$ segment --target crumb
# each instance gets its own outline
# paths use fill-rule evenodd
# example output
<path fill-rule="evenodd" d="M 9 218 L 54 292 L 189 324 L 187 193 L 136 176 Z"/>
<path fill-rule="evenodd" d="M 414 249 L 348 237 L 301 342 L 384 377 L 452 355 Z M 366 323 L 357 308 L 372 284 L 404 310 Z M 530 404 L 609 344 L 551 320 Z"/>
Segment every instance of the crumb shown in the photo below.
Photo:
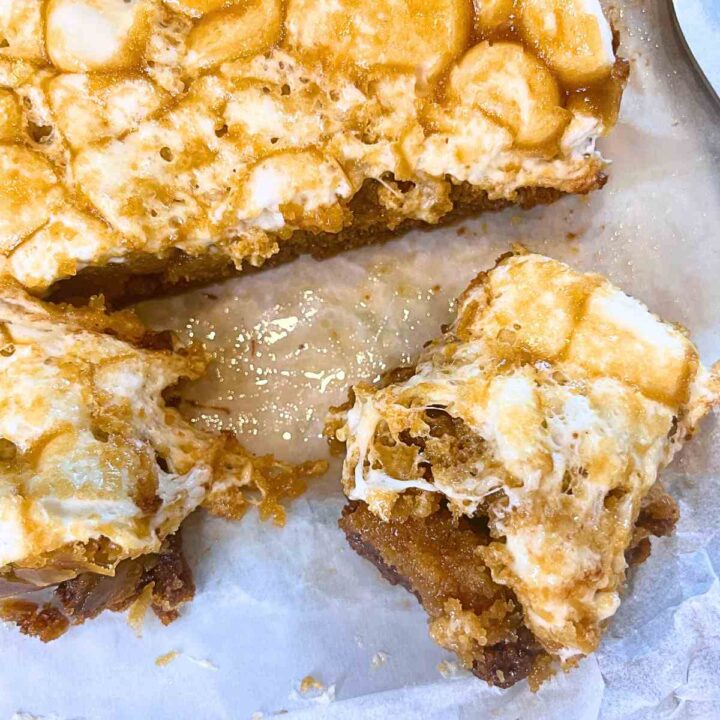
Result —
<path fill-rule="evenodd" d="M 431 291 L 434 295 L 435 294 L 439 293 L 441 289 L 441 285 L 437 284 L 436 284 L 431 287 Z"/>
<path fill-rule="evenodd" d="M 468 673 L 459 662 L 450 660 L 443 660 L 437 665 L 437 669 L 444 679 L 454 679 L 466 676 Z"/>
<path fill-rule="evenodd" d="M 153 601 L 153 597 L 154 583 L 151 582 L 143 588 L 142 592 L 132 604 L 129 609 L 127 616 L 128 623 L 132 628 L 138 638 L 142 636 L 142 631 L 145 617 L 147 612 Z"/>
<path fill-rule="evenodd" d="M 69 622 L 59 609 L 48 603 L 41 605 L 30 601 L 19 599 L 8 599 L 0 602 L 0 620 L 16 623 L 22 633 L 30 636 L 37 637 L 44 642 L 49 642 L 61 636 L 69 628 Z"/>
<path fill-rule="evenodd" d="M 320 680 L 311 675 L 307 675 L 301 681 L 297 691 L 291 694 L 291 698 L 299 698 L 311 700 L 317 703 L 324 704 L 328 704 L 335 700 L 336 686 L 333 684 L 326 687 Z"/>
<path fill-rule="evenodd" d="M 371 660 L 371 669 L 376 670 L 383 666 L 387 662 L 388 654 L 382 651 L 377 651 L 373 656 Z"/>
<path fill-rule="evenodd" d="M 177 650 L 172 650 L 159 656 L 155 659 L 155 665 L 159 667 L 164 667 L 168 665 L 176 659 L 180 654 Z"/>
<path fill-rule="evenodd" d="M 567 232 L 566 235 L 566 240 L 571 241 L 575 240 L 578 236 L 578 233 L 572 232 Z"/>
<path fill-rule="evenodd" d="M 158 667 L 163 667 L 169 664 L 177 658 L 182 657 L 188 660 L 188 661 L 205 669 L 212 670 L 218 670 L 217 666 L 210 661 L 206 659 L 197 658 L 193 656 L 177 650 L 173 650 L 156 658 L 155 663 Z"/>
<path fill-rule="evenodd" d="M 456 234 L 459 236 L 461 236 L 465 235 L 467 230 L 466 227 L 462 226 L 461 226 L 456 230 Z"/>
<path fill-rule="evenodd" d="M 323 683 L 311 675 L 306 675 L 302 680 L 300 684 L 299 689 L 300 694 L 307 694 L 314 690 L 322 691 L 326 688 Z"/>

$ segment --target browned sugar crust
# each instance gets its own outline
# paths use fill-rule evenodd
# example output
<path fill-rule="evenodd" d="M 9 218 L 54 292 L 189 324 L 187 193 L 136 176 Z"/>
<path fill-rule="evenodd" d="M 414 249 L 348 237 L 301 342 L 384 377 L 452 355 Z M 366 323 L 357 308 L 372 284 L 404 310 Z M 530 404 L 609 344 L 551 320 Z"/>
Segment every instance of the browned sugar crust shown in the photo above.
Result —
<path fill-rule="evenodd" d="M 424 519 L 411 516 L 406 521 L 385 523 L 372 514 L 363 502 L 350 502 L 344 509 L 340 524 L 352 548 L 361 556 L 371 561 L 388 581 L 402 586 L 415 595 L 428 614 L 431 621 L 445 616 L 447 600 L 459 600 L 463 610 L 469 610 L 479 617 L 498 601 L 511 604 L 492 630 L 498 641 L 482 646 L 476 645 L 473 649 L 470 668 L 474 674 L 492 685 L 507 688 L 529 675 L 537 658 L 545 653 L 530 631 L 523 625 L 521 611 L 512 591 L 492 581 L 489 570 L 476 556 L 475 549 L 490 542 L 489 532 L 483 524 L 462 518 L 455 524 L 449 511 L 443 509 Z"/>

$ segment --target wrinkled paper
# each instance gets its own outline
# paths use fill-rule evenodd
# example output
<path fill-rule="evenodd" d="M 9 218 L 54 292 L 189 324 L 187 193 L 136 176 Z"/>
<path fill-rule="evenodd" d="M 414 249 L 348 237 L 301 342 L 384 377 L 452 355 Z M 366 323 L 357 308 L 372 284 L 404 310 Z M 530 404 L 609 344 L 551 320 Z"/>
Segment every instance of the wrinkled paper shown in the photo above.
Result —
<path fill-rule="evenodd" d="M 682 517 L 675 536 L 654 541 L 652 557 L 634 572 L 623 603 L 597 653 L 532 694 L 525 683 L 501 692 L 457 670 L 452 657 L 429 640 L 425 614 L 410 594 L 383 581 L 373 567 L 350 551 L 336 525 L 343 501 L 338 482 L 339 463 L 290 509 L 287 526 L 281 530 L 250 515 L 236 524 L 197 514 L 189 520 L 185 539 L 197 581 L 197 598 L 167 629 L 150 617 L 138 639 L 122 615 L 108 613 L 46 646 L 5 626 L 1 630 L 0 717 L 107 718 L 268 718 L 287 710 L 290 718 L 556 719 L 595 720 L 720 718 L 720 520 L 720 427 L 713 417 L 663 476 L 681 504 Z M 343 400 L 348 385 L 410 360 L 451 316 L 452 299 L 514 241 L 585 269 L 601 272 L 663 316 L 689 327 L 706 362 L 720 359 L 720 112 L 696 77 L 675 33 L 666 2 L 630 1 L 616 21 L 623 30 L 623 54 L 633 62 L 619 126 L 601 148 L 612 161 L 609 186 L 587 199 L 572 198 L 525 213 L 512 209 L 319 262 L 309 259 L 179 296 L 143 304 L 141 313 L 157 327 L 173 326 L 184 338 L 203 342 L 216 360 L 206 379 L 186 389 L 187 409 L 198 423 L 236 431 L 249 448 L 295 461 L 328 454 L 320 433 L 327 407 Z M 299 683 L 309 674 L 324 687 L 303 695 Z"/>

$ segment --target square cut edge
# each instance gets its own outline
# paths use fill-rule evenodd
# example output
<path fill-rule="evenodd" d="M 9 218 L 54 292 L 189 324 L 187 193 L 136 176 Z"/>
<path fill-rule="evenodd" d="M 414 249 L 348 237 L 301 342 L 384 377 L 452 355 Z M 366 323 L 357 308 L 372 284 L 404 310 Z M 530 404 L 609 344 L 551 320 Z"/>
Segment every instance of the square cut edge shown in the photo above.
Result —
<path fill-rule="evenodd" d="M 521 626 L 530 633 L 536 657 L 571 664 L 596 649 L 608 620 L 617 610 L 628 564 L 649 555 L 648 534 L 667 534 L 678 514 L 670 496 L 657 503 L 658 475 L 720 398 L 718 371 L 705 369 L 684 329 L 663 321 L 600 275 L 580 273 L 550 258 L 520 251 L 502 256 L 492 270 L 480 274 L 459 298 L 456 319 L 443 335 L 426 346 L 415 367 L 392 372 L 377 386 L 355 385 L 348 403 L 332 413 L 328 433 L 345 445 L 343 487 L 354 509 L 340 522 L 362 554 L 394 567 L 392 544 L 406 523 L 423 524 L 444 513 L 460 528 L 483 526 L 486 537 L 465 562 L 484 568 L 498 596 L 522 611 Z M 494 627 L 487 615 L 480 625 L 464 613 L 473 611 L 460 601 L 439 613 L 453 617 L 443 627 L 464 628 L 462 641 L 444 636 L 437 622 L 438 607 L 430 610 L 432 635 L 473 668 Z M 360 532 L 348 530 L 351 515 L 371 517 L 381 550 Z M 645 531 L 648 515 L 670 520 Z M 404 574 L 411 577 L 418 568 L 411 561 Z M 438 594 L 447 581 L 438 570 Z M 494 605 L 502 628 L 504 614 Z"/>

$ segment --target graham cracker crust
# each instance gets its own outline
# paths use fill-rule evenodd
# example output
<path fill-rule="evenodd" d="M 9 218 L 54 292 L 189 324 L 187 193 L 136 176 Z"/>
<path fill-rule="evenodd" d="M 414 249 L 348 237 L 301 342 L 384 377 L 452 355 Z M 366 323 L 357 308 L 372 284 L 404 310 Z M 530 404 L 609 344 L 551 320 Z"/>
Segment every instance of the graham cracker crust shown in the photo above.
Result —
<path fill-rule="evenodd" d="M 224 256 L 205 255 L 194 258 L 178 251 L 164 259 L 151 256 L 143 256 L 122 265 L 87 268 L 75 276 L 59 282 L 53 287 L 50 298 L 55 301 L 83 302 L 90 296 L 102 294 L 109 306 L 120 307 L 144 299 L 176 293 L 239 274 L 259 271 L 289 262 L 303 255 L 309 255 L 320 261 L 345 251 L 373 244 L 381 244 L 415 228 L 431 229 L 439 226 L 415 219 L 394 219 L 378 199 L 379 181 L 367 181 L 350 203 L 349 209 L 353 216 L 353 223 L 337 233 L 298 231 L 279 243 L 279 251 L 258 268 L 247 264 L 238 269 Z M 518 189 L 515 200 L 491 199 L 487 192 L 467 183 L 452 185 L 451 196 L 453 209 L 441 219 L 439 225 L 446 225 L 464 217 L 485 212 L 496 212 L 515 205 L 525 209 L 552 203 L 568 194 L 553 188 L 527 187 Z M 572 194 L 585 194 L 604 187 L 608 176 L 599 171 L 581 182 Z"/>

